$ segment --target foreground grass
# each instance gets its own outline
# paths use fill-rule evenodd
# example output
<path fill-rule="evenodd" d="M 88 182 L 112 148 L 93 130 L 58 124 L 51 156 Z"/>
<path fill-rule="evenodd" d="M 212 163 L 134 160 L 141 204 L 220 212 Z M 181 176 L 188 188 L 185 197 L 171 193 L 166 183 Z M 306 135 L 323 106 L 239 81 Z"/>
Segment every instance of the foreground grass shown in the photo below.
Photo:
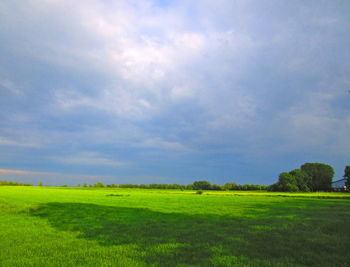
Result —
<path fill-rule="evenodd" d="M 282 197 L 275 193 L 237 192 L 206 192 L 197 196 L 195 192 L 164 190 L 43 188 L 33 187 L 0 187 L 0 266 L 191 266 L 195 265 L 208 266 L 348 266 L 350 258 L 348 251 L 350 244 L 350 200 L 337 198 L 350 196 L 342 193 L 304 194 L 285 194 L 291 197 Z M 312 198 L 316 197 L 331 197 L 335 199 Z"/>

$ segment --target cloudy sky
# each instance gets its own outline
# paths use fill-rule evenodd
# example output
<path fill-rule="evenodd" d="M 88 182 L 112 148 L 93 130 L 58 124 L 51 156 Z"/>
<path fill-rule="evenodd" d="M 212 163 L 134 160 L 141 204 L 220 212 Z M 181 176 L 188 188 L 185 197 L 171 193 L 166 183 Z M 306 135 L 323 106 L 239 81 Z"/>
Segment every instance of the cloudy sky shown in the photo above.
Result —
<path fill-rule="evenodd" d="M 350 165 L 350 3 L 346 0 L 333 1 L 313 0 L 306 1 L 254 0 L 173 0 L 1 0 L 0 8 L 0 178 L 35 183 L 41 180 L 46 184 L 55 185 L 102 181 L 106 183 L 190 183 L 199 179 L 221 184 L 228 182 L 270 184 L 276 181 L 279 173 L 297 168 L 305 162 L 320 162 L 332 165 L 335 169 L 337 178 L 341 178 L 345 165 Z"/>

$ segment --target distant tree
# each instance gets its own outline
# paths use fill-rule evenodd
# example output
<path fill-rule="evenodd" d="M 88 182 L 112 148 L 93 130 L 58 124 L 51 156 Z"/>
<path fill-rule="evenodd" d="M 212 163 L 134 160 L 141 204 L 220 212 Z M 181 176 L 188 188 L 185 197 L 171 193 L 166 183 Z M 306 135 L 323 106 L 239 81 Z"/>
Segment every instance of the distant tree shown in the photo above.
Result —
<path fill-rule="evenodd" d="M 308 186 L 311 190 L 312 191 L 326 191 L 331 190 L 332 178 L 333 180 L 334 173 L 334 169 L 329 165 L 321 163 L 306 163 L 301 166 L 301 170 L 308 174 L 310 177 L 309 185 Z"/>
<path fill-rule="evenodd" d="M 218 191 L 223 190 L 223 187 L 220 185 L 216 184 L 212 184 L 210 188 L 212 190 L 217 190 Z"/>
<path fill-rule="evenodd" d="M 187 190 L 193 190 L 193 184 L 188 184 L 186 187 Z"/>
<path fill-rule="evenodd" d="M 196 190 L 210 190 L 211 188 L 211 183 L 207 181 L 195 181 L 193 184 L 193 189 Z"/>
<path fill-rule="evenodd" d="M 81 184 L 79 183 L 78 182 L 77 187 L 81 187 Z"/>
<path fill-rule="evenodd" d="M 248 190 L 248 188 L 246 184 L 242 185 L 239 185 L 239 190 L 243 190 L 244 191 Z"/>
<path fill-rule="evenodd" d="M 247 184 L 245 185 L 244 185 L 241 187 L 245 190 L 262 190 L 266 189 L 266 186 L 262 185 L 251 184 Z"/>
<path fill-rule="evenodd" d="M 346 185 L 348 190 L 350 187 L 350 166 L 346 166 L 344 172 L 344 176 L 343 176 L 346 180 Z"/>
<path fill-rule="evenodd" d="M 19 182 L 16 182 L 4 180 L 0 180 L 0 186 L 32 186 L 32 184 L 27 184 Z"/>
<path fill-rule="evenodd" d="M 138 188 L 138 186 L 137 185 L 129 184 L 120 184 L 119 187 L 122 188 Z"/>
<path fill-rule="evenodd" d="M 222 187 L 226 190 L 238 190 L 239 186 L 237 183 L 236 183 L 230 182 L 232 183 L 227 183 Z"/>
<path fill-rule="evenodd" d="M 102 182 L 98 182 L 94 184 L 94 187 L 105 187 L 103 183 Z"/>
<path fill-rule="evenodd" d="M 69 187 L 65 184 L 60 187 Z"/>
<path fill-rule="evenodd" d="M 88 187 L 87 183 L 85 183 L 84 182 L 83 187 Z"/>
<path fill-rule="evenodd" d="M 280 191 L 279 188 L 279 183 L 278 182 L 273 184 L 272 184 L 267 187 L 267 191 L 277 192 Z"/>
<path fill-rule="evenodd" d="M 39 181 L 38 184 L 38 186 L 44 186 L 43 182 L 41 181 Z"/>

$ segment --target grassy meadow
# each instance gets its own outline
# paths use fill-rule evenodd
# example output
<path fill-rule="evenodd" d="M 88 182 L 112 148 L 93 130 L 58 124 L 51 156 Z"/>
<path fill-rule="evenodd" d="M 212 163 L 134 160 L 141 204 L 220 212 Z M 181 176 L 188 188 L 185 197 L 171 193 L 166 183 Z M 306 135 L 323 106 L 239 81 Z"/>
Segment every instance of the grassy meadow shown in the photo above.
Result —
<path fill-rule="evenodd" d="M 350 258 L 350 194 L 342 193 L 278 193 L 256 192 L 205 192 L 198 194 L 194 191 L 122 189 L 26 187 L 10 187 L 2 186 L 0 190 L 0 267 L 31 266 L 349 266 Z"/>

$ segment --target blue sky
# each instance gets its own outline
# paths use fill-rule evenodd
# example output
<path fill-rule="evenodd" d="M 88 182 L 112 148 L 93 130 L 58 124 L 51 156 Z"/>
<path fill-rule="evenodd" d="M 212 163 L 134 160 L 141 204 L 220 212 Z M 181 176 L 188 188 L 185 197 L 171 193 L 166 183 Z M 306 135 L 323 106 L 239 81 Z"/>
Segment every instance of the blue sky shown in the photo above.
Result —
<path fill-rule="evenodd" d="M 109 183 L 178 183 L 187 184 L 199 179 L 221 184 L 228 182 L 270 184 L 276 181 L 280 172 L 294 169 L 306 162 L 320 162 L 332 165 L 335 169 L 337 178 L 341 178 L 345 166 L 350 164 L 350 1 L 238 1 L 227 0 L 178 1 L 26 0 L 3 0 L 0 6 L 0 178 L 35 183 L 39 181 L 52 185 L 102 182 Z"/>

